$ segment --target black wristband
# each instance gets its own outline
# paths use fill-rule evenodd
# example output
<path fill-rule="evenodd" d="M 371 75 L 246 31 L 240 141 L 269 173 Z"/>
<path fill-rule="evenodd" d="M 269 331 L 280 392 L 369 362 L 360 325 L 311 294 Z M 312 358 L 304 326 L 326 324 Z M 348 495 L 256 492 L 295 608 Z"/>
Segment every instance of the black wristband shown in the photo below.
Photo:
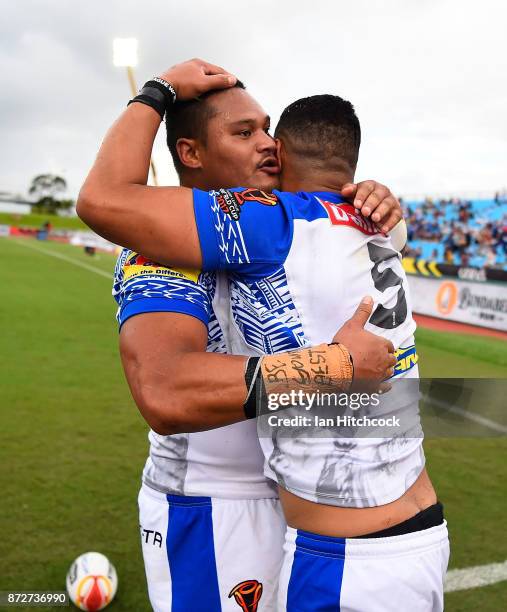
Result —
<path fill-rule="evenodd" d="M 166 106 L 165 99 L 160 93 L 161 98 L 159 99 L 152 95 L 148 95 L 141 93 L 128 102 L 127 106 L 133 103 L 138 102 L 146 105 L 151 107 L 159 114 L 162 120 L 163 120 L 166 110 Z M 140 92 L 143 92 L 147 89 L 145 88 Z"/>
<path fill-rule="evenodd" d="M 163 89 L 162 90 L 169 99 L 168 101 L 170 106 L 176 102 L 177 98 L 176 90 L 174 88 L 170 83 L 160 77 L 153 77 L 152 81 L 148 81 L 146 85 L 151 84 L 156 84 L 160 85 Z"/>
<path fill-rule="evenodd" d="M 250 357 L 247 362 L 245 373 L 245 381 L 247 389 L 247 397 L 243 406 L 244 412 L 247 419 L 257 418 L 257 407 L 258 399 L 263 397 L 265 394 L 265 390 L 260 367 L 262 358 L 260 357 Z"/>
<path fill-rule="evenodd" d="M 166 110 L 173 105 L 176 100 L 176 93 L 173 87 L 168 83 L 162 79 L 155 77 L 154 79 L 147 82 L 139 92 L 139 94 L 129 101 L 127 106 L 134 102 L 140 102 L 155 109 L 163 120 Z"/>

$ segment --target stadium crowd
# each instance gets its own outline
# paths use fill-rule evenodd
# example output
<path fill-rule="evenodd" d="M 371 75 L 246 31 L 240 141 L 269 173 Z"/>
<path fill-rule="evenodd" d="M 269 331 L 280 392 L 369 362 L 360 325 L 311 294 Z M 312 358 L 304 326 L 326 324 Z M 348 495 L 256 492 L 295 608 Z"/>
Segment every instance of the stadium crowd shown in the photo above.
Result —
<path fill-rule="evenodd" d="M 427 197 L 423 202 L 402 202 L 404 213 L 408 228 L 408 245 L 405 256 L 464 266 L 507 268 L 507 194 L 498 192 L 494 199 L 486 200 L 444 199 L 435 201 Z"/>

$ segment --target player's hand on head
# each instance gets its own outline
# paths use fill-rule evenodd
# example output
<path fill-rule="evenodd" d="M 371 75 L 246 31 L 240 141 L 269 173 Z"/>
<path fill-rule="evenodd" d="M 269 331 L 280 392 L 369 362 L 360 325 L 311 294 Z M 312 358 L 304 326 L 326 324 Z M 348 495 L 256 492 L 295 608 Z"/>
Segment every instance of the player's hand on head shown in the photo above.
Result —
<path fill-rule="evenodd" d="M 367 180 L 356 184 L 352 183 L 348 183 L 342 187 L 342 196 L 352 201 L 356 209 L 359 210 L 364 217 L 370 217 L 373 222 L 377 225 L 382 232 L 386 233 L 392 230 L 402 218 L 402 211 L 401 206 L 398 200 L 387 187 L 373 180 Z"/>
<path fill-rule="evenodd" d="M 357 389 L 377 391 L 381 383 L 393 375 L 396 362 L 393 345 L 389 340 L 365 330 L 364 326 L 372 313 L 373 301 L 371 297 L 367 296 L 361 302 L 352 316 L 338 331 L 332 340 L 344 345 L 348 350 L 353 360 L 354 372 L 354 378 L 353 387 Z"/>
<path fill-rule="evenodd" d="M 200 59 L 193 59 L 176 65 L 162 73 L 160 76 L 174 87 L 179 100 L 188 100 L 196 97 L 211 90 L 228 88 L 235 85 L 237 78 L 223 68 Z"/>

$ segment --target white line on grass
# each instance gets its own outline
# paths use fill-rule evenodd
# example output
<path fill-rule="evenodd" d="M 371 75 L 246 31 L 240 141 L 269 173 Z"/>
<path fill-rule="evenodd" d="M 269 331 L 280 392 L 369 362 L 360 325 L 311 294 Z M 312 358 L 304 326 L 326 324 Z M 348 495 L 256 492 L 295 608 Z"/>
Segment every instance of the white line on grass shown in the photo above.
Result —
<path fill-rule="evenodd" d="M 507 561 L 490 564 L 461 569 L 450 570 L 446 575 L 444 589 L 446 593 L 462 590 L 481 587 L 493 584 L 502 581 L 507 580 Z"/>
<path fill-rule="evenodd" d="M 499 433 L 507 434 L 507 427 L 490 419 L 466 410 L 439 399 L 433 398 L 427 395 L 423 395 L 423 399 L 427 402 L 435 406 L 449 411 L 450 412 L 468 419 L 484 426 Z"/>
<path fill-rule="evenodd" d="M 56 252 L 50 251 L 44 248 L 41 248 L 27 242 L 22 241 L 13 240 L 14 243 L 24 247 L 29 248 L 40 253 L 57 258 L 82 268 L 95 273 L 111 280 L 112 280 L 112 274 L 100 269 L 94 267 L 80 261 Z"/>

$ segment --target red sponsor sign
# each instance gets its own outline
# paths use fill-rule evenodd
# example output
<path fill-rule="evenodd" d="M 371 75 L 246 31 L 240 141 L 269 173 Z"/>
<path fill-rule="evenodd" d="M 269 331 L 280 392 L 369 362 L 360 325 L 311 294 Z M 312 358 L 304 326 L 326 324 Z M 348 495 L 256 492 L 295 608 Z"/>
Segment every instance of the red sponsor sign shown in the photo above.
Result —
<path fill-rule="evenodd" d="M 353 205 L 346 203 L 332 203 L 318 198 L 318 200 L 325 209 L 332 224 L 335 225 L 344 225 L 352 227 L 368 235 L 374 235 L 382 232 L 368 219 L 364 218 L 361 214 L 357 212 Z"/>

